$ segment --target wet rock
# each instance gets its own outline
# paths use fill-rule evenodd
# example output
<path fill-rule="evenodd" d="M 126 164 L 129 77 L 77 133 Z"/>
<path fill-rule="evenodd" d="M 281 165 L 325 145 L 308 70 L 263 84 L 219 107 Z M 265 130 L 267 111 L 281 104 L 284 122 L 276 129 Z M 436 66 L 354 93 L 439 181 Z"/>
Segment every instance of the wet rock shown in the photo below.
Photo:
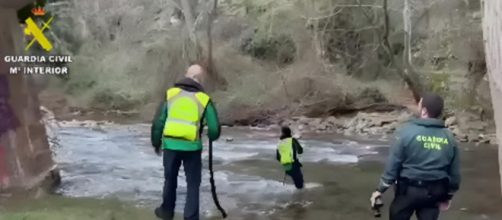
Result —
<path fill-rule="evenodd" d="M 489 144 L 490 142 L 490 140 L 486 137 L 487 136 L 483 134 L 479 134 L 478 137 L 479 142 L 485 144 Z"/>
<path fill-rule="evenodd" d="M 304 116 L 300 116 L 302 117 L 294 118 L 295 123 L 300 124 L 306 125 L 310 124 L 312 119 Z"/>
<path fill-rule="evenodd" d="M 80 127 L 93 127 L 97 126 L 97 122 L 95 121 L 91 121 L 87 120 L 85 121 L 81 121 L 79 124 Z"/>
<path fill-rule="evenodd" d="M 471 133 L 471 134 L 466 135 L 468 136 L 467 140 L 470 142 L 478 142 L 480 141 L 479 136 L 479 135 Z"/>
<path fill-rule="evenodd" d="M 466 128 L 471 129 L 472 129 L 480 131 L 483 130 L 488 127 L 488 123 L 483 121 L 474 121 L 470 122 L 467 126 L 469 126 Z"/>
<path fill-rule="evenodd" d="M 494 145 L 499 144 L 498 139 L 495 137 L 491 138 L 490 139 L 490 144 L 496 144 Z"/>
<path fill-rule="evenodd" d="M 388 114 L 374 113 L 366 113 L 360 112 L 353 118 L 347 121 L 342 127 L 347 129 L 347 133 L 362 135 L 366 135 L 368 134 L 375 135 L 387 133 L 390 131 L 394 130 L 397 123 L 396 119 L 398 118 L 397 115 L 393 115 L 392 113 Z"/>
<path fill-rule="evenodd" d="M 468 140 L 468 135 L 465 134 L 459 127 L 455 125 L 455 126 L 450 127 L 450 129 L 453 134 L 458 140 L 458 141 L 463 142 L 467 142 Z"/>
<path fill-rule="evenodd" d="M 55 115 L 52 111 L 41 105 L 40 110 L 42 114 L 42 118 L 41 121 L 45 128 L 50 149 L 54 149 L 60 146 L 59 142 L 58 133 L 57 131 L 60 126 L 59 122 L 56 120 Z"/>
<path fill-rule="evenodd" d="M 330 116 L 328 117 L 323 121 L 329 125 L 335 126 L 337 125 L 337 121 L 340 121 L 338 120 L 337 119 L 337 118 L 333 116 Z"/>
<path fill-rule="evenodd" d="M 448 118 L 445 121 L 445 125 L 446 127 L 450 127 L 454 125 L 456 125 L 457 121 L 457 118 L 454 116 L 452 116 Z"/>
<path fill-rule="evenodd" d="M 411 119 L 413 115 L 409 112 L 403 111 L 405 112 L 400 113 L 398 117 L 397 118 L 397 122 L 400 123 L 398 124 L 403 123 L 410 120 Z"/>
<path fill-rule="evenodd" d="M 485 138 L 488 144 L 497 144 L 497 138 L 495 134 L 488 134 L 484 136 L 486 137 Z"/>
<path fill-rule="evenodd" d="M 297 128 L 298 131 L 304 131 L 305 127 L 305 125 L 299 125 Z"/>
<path fill-rule="evenodd" d="M 303 116 L 295 117 L 280 122 L 282 124 L 287 124 L 294 130 L 298 132 L 319 132 L 321 133 L 334 132 L 350 136 L 383 135 L 388 135 L 392 134 L 404 123 L 410 120 L 413 115 L 410 112 L 397 110 L 392 112 L 374 112 L 370 113 L 364 112 L 358 112 L 357 115 L 348 117 L 344 116 L 337 117 L 331 116 L 324 118 L 311 118 Z M 459 142 L 474 142 L 483 144 L 486 143 L 495 143 L 496 139 L 494 135 L 487 135 L 486 130 L 489 125 L 487 122 L 477 121 L 472 117 L 468 115 L 462 119 L 458 116 L 450 116 L 445 121 L 445 125 L 447 125 Z M 471 128 L 467 128 L 462 127 L 460 121 L 465 124 L 472 124 Z M 484 132 L 480 134 L 481 130 Z"/>
<path fill-rule="evenodd" d="M 343 131 L 343 134 L 346 136 L 351 136 L 355 133 L 354 132 L 350 130 L 347 130 Z"/>
<path fill-rule="evenodd" d="M 480 143 L 486 144 L 490 144 L 490 140 L 488 139 L 480 139 Z"/>
<path fill-rule="evenodd" d="M 329 127 L 325 124 L 320 124 L 316 126 L 315 129 L 317 131 L 326 131 L 328 128 Z"/>
<path fill-rule="evenodd" d="M 322 119 L 320 118 L 313 118 L 315 119 L 310 118 L 307 123 L 307 126 L 313 130 L 324 130 L 326 129 L 326 125 L 322 123 Z"/>

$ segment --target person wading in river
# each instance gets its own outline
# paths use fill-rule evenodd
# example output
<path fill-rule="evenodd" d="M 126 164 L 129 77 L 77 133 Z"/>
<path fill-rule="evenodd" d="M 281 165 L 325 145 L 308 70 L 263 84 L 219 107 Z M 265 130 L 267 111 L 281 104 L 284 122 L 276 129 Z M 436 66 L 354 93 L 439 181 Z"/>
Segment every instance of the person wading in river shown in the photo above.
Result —
<path fill-rule="evenodd" d="M 443 110 L 444 100 L 436 94 L 425 94 L 419 102 L 420 119 L 415 119 L 403 127 L 398 133 L 396 142 L 392 147 L 386 167 L 377 189 L 370 198 L 372 207 L 377 199 L 392 185 L 396 182 L 395 197 L 390 207 L 390 220 L 409 220 L 415 211 L 418 220 L 437 220 L 440 210 L 444 211 L 449 209 L 451 199 L 460 186 L 460 168 L 457 144 L 452 134 L 445 126 L 443 121 L 439 119 Z"/>
<path fill-rule="evenodd" d="M 177 179 L 180 166 L 183 162 L 187 185 L 186 201 L 184 211 L 184 219 L 189 220 L 199 220 L 199 191 L 201 179 L 202 158 L 201 160 L 202 147 L 201 136 L 205 123 L 208 127 L 208 136 L 211 141 L 217 140 L 220 135 L 220 126 L 216 109 L 209 96 L 203 90 L 201 84 L 205 70 L 199 65 L 192 65 L 188 69 L 184 79 L 175 84 L 174 87 L 167 90 L 166 95 L 152 123 L 151 141 L 158 155 L 163 149 L 163 161 L 165 181 L 163 191 L 163 202 L 161 206 L 155 209 L 155 215 L 159 218 L 166 220 L 172 220 L 174 216 L 176 197 Z"/>
<path fill-rule="evenodd" d="M 278 147 L 276 151 L 276 156 L 277 160 L 281 163 L 287 175 L 291 176 L 297 189 L 302 189 L 304 186 L 304 182 L 303 175 L 301 169 L 302 165 L 297 158 L 297 154 L 303 154 L 303 148 L 296 139 L 292 137 L 292 133 L 290 127 L 282 127 L 281 130 L 280 143 L 279 141 Z"/>

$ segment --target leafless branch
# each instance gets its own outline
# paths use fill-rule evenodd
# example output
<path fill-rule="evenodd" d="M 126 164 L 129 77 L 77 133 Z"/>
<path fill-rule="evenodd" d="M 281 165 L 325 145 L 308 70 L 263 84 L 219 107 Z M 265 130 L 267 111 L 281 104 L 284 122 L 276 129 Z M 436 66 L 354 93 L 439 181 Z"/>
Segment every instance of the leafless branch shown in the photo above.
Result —
<path fill-rule="evenodd" d="M 309 17 L 303 16 L 301 17 L 309 21 L 312 20 L 319 20 L 328 18 L 333 17 L 337 15 L 343 11 L 343 9 L 340 9 L 335 12 L 327 15 L 326 15 L 315 17 Z"/>

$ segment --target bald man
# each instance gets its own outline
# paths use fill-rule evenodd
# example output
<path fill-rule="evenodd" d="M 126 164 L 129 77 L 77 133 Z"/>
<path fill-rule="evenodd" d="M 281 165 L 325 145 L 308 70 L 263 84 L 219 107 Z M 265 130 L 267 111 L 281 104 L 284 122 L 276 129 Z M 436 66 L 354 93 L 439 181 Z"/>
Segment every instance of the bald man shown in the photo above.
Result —
<path fill-rule="evenodd" d="M 163 204 L 155 210 L 155 214 L 159 219 L 169 220 L 173 220 L 176 198 L 176 192 L 179 168 L 183 163 L 187 185 L 186 203 L 184 209 L 184 220 L 199 220 L 199 191 L 201 180 L 201 170 L 202 166 L 201 157 L 202 148 L 201 135 L 206 123 L 208 127 L 207 134 L 210 140 L 214 141 L 218 139 L 220 135 L 220 126 L 216 109 L 209 96 L 203 91 L 202 84 L 205 72 L 203 68 L 199 65 L 193 65 L 188 68 L 184 79 L 178 82 L 171 88 L 167 90 L 165 97 L 157 112 L 152 124 L 151 141 L 156 153 L 160 155 L 162 149 L 165 181 L 163 191 Z"/>

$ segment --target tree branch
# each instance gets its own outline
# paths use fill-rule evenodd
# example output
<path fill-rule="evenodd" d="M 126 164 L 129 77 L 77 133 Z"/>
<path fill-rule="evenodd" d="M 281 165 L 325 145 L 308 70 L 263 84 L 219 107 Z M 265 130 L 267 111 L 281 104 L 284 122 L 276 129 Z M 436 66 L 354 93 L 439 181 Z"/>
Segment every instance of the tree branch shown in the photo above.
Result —
<path fill-rule="evenodd" d="M 418 77 L 414 76 L 417 74 L 411 73 L 411 74 L 398 64 L 395 59 L 393 54 L 392 49 L 389 38 L 390 29 L 389 28 L 390 24 L 390 20 L 387 8 L 388 8 L 388 0 L 383 0 L 384 24 L 384 28 L 383 45 L 385 50 L 389 56 L 391 62 L 396 69 L 398 73 L 409 87 L 412 93 L 414 98 L 417 103 L 420 101 L 421 97 L 422 87 Z"/>

